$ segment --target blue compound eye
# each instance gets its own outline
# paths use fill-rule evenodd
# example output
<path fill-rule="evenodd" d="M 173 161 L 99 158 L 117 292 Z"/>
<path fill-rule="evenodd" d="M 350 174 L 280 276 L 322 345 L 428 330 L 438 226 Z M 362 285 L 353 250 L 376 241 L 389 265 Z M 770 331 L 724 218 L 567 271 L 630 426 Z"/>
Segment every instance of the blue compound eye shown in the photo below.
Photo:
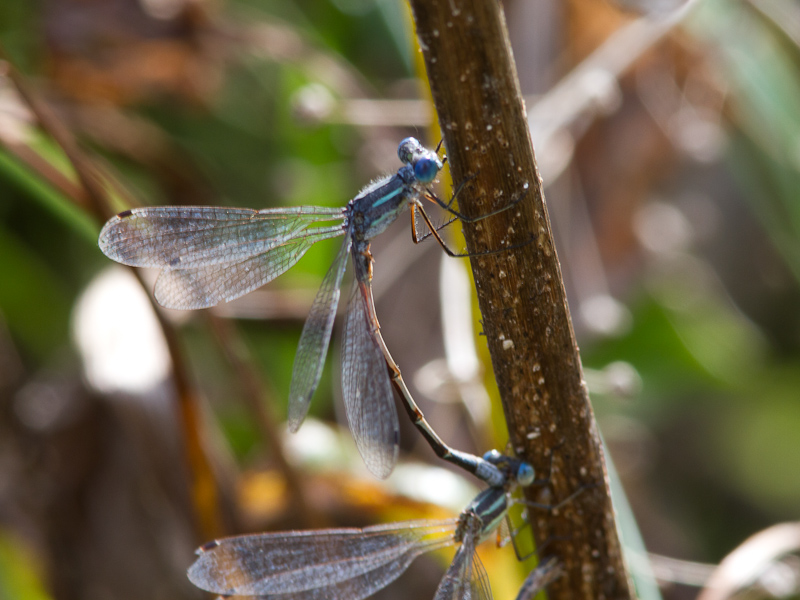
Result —
<path fill-rule="evenodd" d="M 529 463 L 522 462 L 519 466 L 516 476 L 518 484 L 524 487 L 530 485 L 534 482 L 535 478 L 535 472 L 533 467 Z"/>
<path fill-rule="evenodd" d="M 419 141 L 416 138 L 410 137 L 401 141 L 398 148 L 398 156 L 401 161 L 406 164 L 410 164 L 415 154 L 419 152 L 421 148 Z"/>
<path fill-rule="evenodd" d="M 441 168 L 441 163 L 437 160 L 427 158 L 423 158 L 418 160 L 414 166 L 414 173 L 417 180 L 424 183 L 431 182 L 436 176 Z"/>
<path fill-rule="evenodd" d="M 497 463 L 502 456 L 498 450 L 494 449 L 488 451 L 483 455 L 483 459 L 493 464 Z"/>

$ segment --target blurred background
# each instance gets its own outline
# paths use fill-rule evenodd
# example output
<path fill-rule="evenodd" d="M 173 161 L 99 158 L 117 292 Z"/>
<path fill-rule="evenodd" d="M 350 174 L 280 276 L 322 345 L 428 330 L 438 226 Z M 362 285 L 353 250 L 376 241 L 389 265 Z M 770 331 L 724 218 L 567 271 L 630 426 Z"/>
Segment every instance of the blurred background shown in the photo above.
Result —
<path fill-rule="evenodd" d="M 337 327 L 323 381 L 299 435 L 285 433 L 284 422 L 293 359 L 304 318 L 340 241 L 320 243 L 293 269 L 256 293 L 210 311 L 155 313 L 148 298 L 156 273 L 141 273 L 145 285 L 101 254 L 95 242 L 104 218 L 127 207 L 157 204 L 207 204 L 252 207 L 345 204 L 369 180 L 397 169 L 396 144 L 409 134 L 437 144 L 408 9 L 400 0 L 4 0 L 0 5 L 0 526 L 0 598 L 201 598 L 184 576 L 197 544 L 233 533 L 454 516 L 476 492 L 475 481 L 444 468 L 410 425 L 403 423 L 400 465 L 385 483 L 369 478 L 342 422 Z M 598 421 L 648 551 L 686 561 L 670 571 L 655 564 L 665 598 L 693 598 L 711 568 L 751 534 L 800 515 L 800 4 L 783 0 L 597 1 L 510 0 L 504 3 L 575 327 Z M 415 247 L 403 217 L 373 244 L 376 302 L 384 337 L 429 420 L 444 439 L 459 449 L 480 453 L 507 440 L 471 295 L 466 262 L 446 258 L 432 239 Z M 447 556 L 419 559 L 401 584 L 390 586 L 380 597 L 431 597 L 447 563 Z M 512 598 L 526 571 L 510 549 L 482 553 L 497 599 Z M 780 573 L 757 581 L 757 596 L 797 595 L 798 561 L 784 557 Z M 101 205 L 87 192 L 54 135 L 78 140 L 70 157 L 94 176 L 111 205 Z"/>

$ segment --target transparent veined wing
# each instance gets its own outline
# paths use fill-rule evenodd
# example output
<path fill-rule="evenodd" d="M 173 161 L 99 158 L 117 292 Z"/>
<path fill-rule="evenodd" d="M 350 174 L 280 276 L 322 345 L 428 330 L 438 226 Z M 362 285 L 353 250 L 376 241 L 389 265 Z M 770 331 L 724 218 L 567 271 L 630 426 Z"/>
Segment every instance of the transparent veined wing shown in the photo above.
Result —
<path fill-rule="evenodd" d="M 484 566 L 477 553 L 473 549 L 472 568 L 472 572 L 470 578 L 470 594 L 464 598 L 471 598 L 475 600 L 492 600 L 491 588 L 488 575 Z"/>
<path fill-rule="evenodd" d="M 351 579 L 333 584 L 327 587 L 317 587 L 292 593 L 262 595 L 255 597 L 259 600 L 335 600 L 343 599 L 352 600 L 363 600 L 371 596 L 388 585 L 402 574 L 413 560 L 414 556 L 410 553 L 406 553 L 387 563 Z M 240 596 L 221 596 L 221 598 L 248 598 Z"/>
<path fill-rule="evenodd" d="M 347 262 L 347 258 L 351 244 L 351 238 L 347 236 L 323 281 L 318 291 L 303 329 L 295 358 L 290 389 L 287 420 L 290 432 L 296 432 L 306 415 L 314 392 L 319 384 L 331 336 L 340 294 L 340 288 Z"/>
<path fill-rule="evenodd" d="M 399 436 L 399 424 L 387 365 L 382 352 L 372 334 L 366 304 L 370 300 L 365 296 L 372 292 L 368 281 L 360 281 L 356 279 L 348 305 L 342 344 L 342 386 L 347 418 L 358 449 L 369 471 L 378 478 L 386 478 L 391 473 L 397 460 Z"/>
<path fill-rule="evenodd" d="M 261 210 L 215 207 L 175 207 L 167 206 L 131 209 L 111 218 L 102 229 L 98 241 L 100 248 L 110 258 L 125 265 L 141 267 L 180 268 L 205 266 L 220 263 L 236 263 L 264 252 L 285 240 L 303 234 L 306 228 L 316 223 L 344 218 L 341 209 L 311 206 Z"/>
<path fill-rule="evenodd" d="M 183 310 L 206 308 L 235 299 L 258 288 L 271 281 L 295 265 L 300 259 L 317 241 L 340 235 L 339 231 L 327 231 L 285 240 L 262 253 L 236 263 L 215 263 L 191 268 L 163 269 L 156 282 L 154 293 L 156 300 L 164 307 Z"/>
<path fill-rule="evenodd" d="M 356 529 L 338 529 L 272 533 L 225 538 L 203 546 L 198 551 L 198 558 L 188 571 L 189 580 L 202 589 L 224 595 L 287 595 L 292 598 L 316 598 L 315 590 L 325 591 L 330 598 L 332 588 L 352 593 L 348 598 L 364 598 L 397 578 L 419 554 L 451 544 L 456 523 L 453 519 L 442 521 L 414 521 Z"/>
<path fill-rule="evenodd" d="M 264 596 L 258 596 L 259 600 L 330 600 L 335 599 L 362 600 L 371 596 L 388 585 L 402 574 L 413 560 L 414 556 L 410 553 L 406 553 L 387 563 L 354 578 L 331 585 L 325 588 L 318 587 L 293 593 Z"/>
<path fill-rule="evenodd" d="M 433 600 L 491 600 L 492 596 L 487 574 L 475 550 L 482 524 L 480 520 L 474 514 L 467 517 L 472 521 L 463 536 L 462 543 L 439 585 Z"/>

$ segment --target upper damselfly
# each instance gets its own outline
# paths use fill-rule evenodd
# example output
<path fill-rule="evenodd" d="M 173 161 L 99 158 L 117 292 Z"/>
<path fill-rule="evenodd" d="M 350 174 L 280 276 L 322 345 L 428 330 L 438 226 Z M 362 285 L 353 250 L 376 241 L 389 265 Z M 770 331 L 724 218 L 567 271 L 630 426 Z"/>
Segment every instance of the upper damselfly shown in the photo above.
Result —
<path fill-rule="evenodd" d="M 492 485 L 497 471 L 480 458 L 449 448 L 429 426 L 408 390 L 382 338 L 371 292 L 372 260 L 369 241 L 386 229 L 407 208 L 411 208 L 413 241 L 422 240 L 416 229 L 416 213 L 421 214 L 431 233 L 452 256 L 423 207 L 421 198 L 433 200 L 460 219 L 470 221 L 434 195 L 426 186 L 434 180 L 444 164 L 435 151 L 426 149 L 415 138 L 407 138 L 400 143 L 397 154 L 404 165 L 394 174 L 371 183 L 343 208 L 304 206 L 288 208 L 252 209 L 211 207 L 158 207 L 129 209 L 110 219 L 99 234 L 99 247 L 109 258 L 130 266 L 161 268 L 154 291 L 157 301 L 167 308 L 198 309 L 233 300 L 267 283 L 293 266 L 315 242 L 344 235 L 345 239 L 319 289 L 302 332 L 295 359 L 290 390 L 288 414 L 289 429 L 296 432 L 308 411 L 310 402 L 321 378 L 333 326 L 348 254 L 354 259 L 355 283 L 347 308 L 342 346 L 342 385 L 347 417 L 357 445 L 369 470 L 380 479 L 388 476 L 397 460 L 399 425 L 391 389 L 393 384 L 399 392 L 412 419 L 439 456 L 468 470 Z"/>
<path fill-rule="evenodd" d="M 457 519 L 434 521 L 413 521 L 357 528 L 281 532 L 239 536 L 212 541 L 198 549 L 198 558 L 188 571 L 189 580 L 202 589 L 225 596 L 255 596 L 288 600 L 309 600 L 321 598 L 344 598 L 358 600 L 368 597 L 398 578 L 416 557 L 426 552 L 456 544 L 460 545 L 436 592 L 435 600 L 490 600 L 491 593 L 486 572 L 475 552 L 476 546 L 489 537 L 507 515 L 510 495 L 516 486 L 528 486 L 534 483 L 534 470 L 528 463 L 492 451 L 483 457 L 503 474 L 503 484 L 486 488 L 473 500 Z M 523 587 L 520 598 L 532 598 L 536 587 L 545 585 L 553 579 L 542 572 L 531 576 Z"/>

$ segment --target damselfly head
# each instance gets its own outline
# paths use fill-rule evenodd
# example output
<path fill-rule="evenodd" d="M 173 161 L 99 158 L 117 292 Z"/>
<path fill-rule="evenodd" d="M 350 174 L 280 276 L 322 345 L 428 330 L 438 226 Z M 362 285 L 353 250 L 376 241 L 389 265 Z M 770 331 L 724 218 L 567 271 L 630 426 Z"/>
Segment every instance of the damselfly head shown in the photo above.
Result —
<path fill-rule="evenodd" d="M 424 153 L 425 149 L 415 137 L 408 137 L 401 141 L 398 148 L 398 156 L 401 161 L 406 164 L 413 164 L 414 160 Z"/>
<path fill-rule="evenodd" d="M 443 168 L 443 162 L 434 151 L 428 149 L 421 145 L 419 141 L 412 136 L 403 140 L 398 147 L 398 156 L 402 162 L 413 167 L 415 178 L 422 183 L 428 183 L 434 180 L 439 171 Z"/>
<path fill-rule="evenodd" d="M 434 179 L 443 166 L 442 162 L 435 154 L 430 157 L 420 158 L 414 165 L 414 173 L 417 180 L 423 183 L 429 183 Z"/>
<path fill-rule="evenodd" d="M 513 480 L 514 483 L 523 487 L 531 485 L 535 479 L 535 471 L 532 465 L 526 462 L 503 454 L 496 450 L 490 450 L 484 454 L 483 459 L 496 466 L 504 472 L 508 481 Z"/>
<path fill-rule="evenodd" d="M 483 459 L 497 466 L 499 466 L 501 462 L 508 458 L 497 450 L 493 449 L 488 451 L 483 455 Z"/>
<path fill-rule="evenodd" d="M 527 487 L 533 483 L 535 479 L 535 471 L 532 465 L 523 461 L 519 463 L 517 470 L 516 479 L 518 484 L 523 487 Z"/>

